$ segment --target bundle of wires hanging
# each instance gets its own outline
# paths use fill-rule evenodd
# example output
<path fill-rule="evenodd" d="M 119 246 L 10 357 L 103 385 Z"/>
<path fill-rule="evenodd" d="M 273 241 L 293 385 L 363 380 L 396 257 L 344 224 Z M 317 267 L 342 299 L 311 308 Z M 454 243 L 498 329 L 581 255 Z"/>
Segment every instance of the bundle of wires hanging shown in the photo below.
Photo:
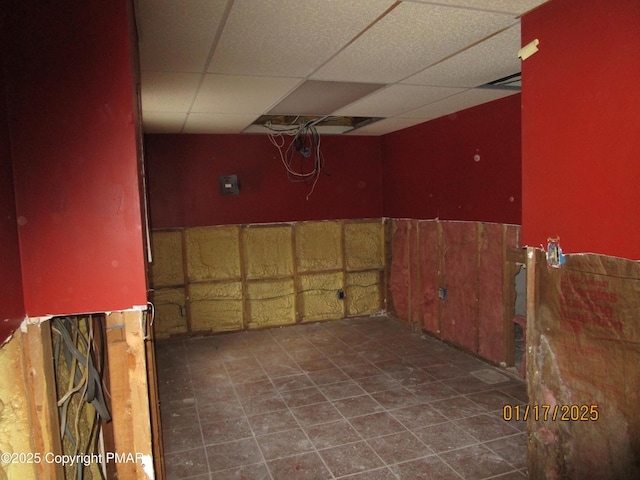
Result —
<path fill-rule="evenodd" d="M 309 120 L 299 125 L 283 126 L 275 126 L 269 123 L 263 125 L 274 133 L 268 134 L 271 143 L 277 147 L 282 162 L 287 172 L 288 180 L 295 182 L 303 182 L 312 187 L 307 196 L 307 200 L 313 192 L 320 175 L 323 171 L 324 161 L 320 148 L 320 136 L 315 126 L 327 119 L 327 116 L 315 119 Z M 285 136 L 293 137 L 288 145 Z M 293 165 L 297 158 L 297 168 Z"/>

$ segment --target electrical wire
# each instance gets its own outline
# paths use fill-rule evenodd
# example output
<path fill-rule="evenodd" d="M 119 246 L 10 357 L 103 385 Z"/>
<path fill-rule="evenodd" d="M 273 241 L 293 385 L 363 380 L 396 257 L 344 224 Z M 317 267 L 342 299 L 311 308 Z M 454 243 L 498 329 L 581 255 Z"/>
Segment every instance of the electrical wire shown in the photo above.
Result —
<path fill-rule="evenodd" d="M 269 122 L 264 124 L 265 128 L 271 131 L 268 135 L 270 141 L 278 150 L 280 159 L 286 170 L 288 179 L 293 182 L 303 182 L 312 187 L 306 197 L 307 201 L 314 191 L 320 175 L 324 168 L 324 159 L 320 147 L 321 139 L 316 126 L 330 117 L 325 116 L 307 121 L 299 125 L 276 127 Z M 295 159 L 299 159 L 299 166 L 296 170 L 292 165 Z M 285 135 L 293 137 L 288 144 Z M 310 166 L 305 169 L 305 164 L 309 165 L 310 161 Z"/>

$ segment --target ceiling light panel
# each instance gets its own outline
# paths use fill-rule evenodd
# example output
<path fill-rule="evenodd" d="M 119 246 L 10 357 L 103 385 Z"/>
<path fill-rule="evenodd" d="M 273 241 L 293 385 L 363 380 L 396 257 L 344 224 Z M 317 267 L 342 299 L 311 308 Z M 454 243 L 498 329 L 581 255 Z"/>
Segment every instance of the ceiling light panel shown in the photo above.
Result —
<path fill-rule="evenodd" d="M 437 0 L 437 3 L 446 5 L 487 10 L 497 12 L 501 12 L 510 13 L 517 16 L 523 14 L 547 1 L 548 0 Z M 419 3 L 428 3 L 432 0 L 407 0 Z"/>
<path fill-rule="evenodd" d="M 208 56 L 226 5 L 227 0 L 189 0 L 187 9 L 184 2 L 178 2 L 174 0 L 136 0 L 136 19 L 138 27 L 140 60 L 142 70 L 185 72 L 200 72 L 205 68 Z"/>
<path fill-rule="evenodd" d="M 461 93 L 402 114 L 400 117 L 413 118 L 421 118 L 425 121 L 434 119 L 485 103 L 514 94 L 519 92 L 512 90 L 486 89 L 481 88 L 465 90 Z"/>
<path fill-rule="evenodd" d="M 188 117 L 182 133 L 189 134 L 239 134 L 257 118 L 253 115 L 228 115 L 218 114 L 196 113 L 191 113 Z"/>
<path fill-rule="evenodd" d="M 406 79 L 401 83 L 420 85 L 442 86 L 443 85 L 472 88 L 515 73 L 520 72 L 520 61 L 517 55 L 521 43 L 520 36 L 520 23 L 486 40 L 420 72 Z"/>
<path fill-rule="evenodd" d="M 383 87 L 385 85 L 376 84 L 341 82 L 306 81 L 267 113 L 278 115 L 282 114 L 287 115 L 293 114 L 298 115 L 328 115 L 340 108 L 373 92 Z"/>
<path fill-rule="evenodd" d="M 179 112 L 185 112 L 189 109 L 200 81 L 201 74 L 183 73 L 155 72 L 142 72 L 141 93 L 142 107 L 144 111 Z"/>
<path fill-rule="evenodd" d="M 307 76 L 326 61 L 393 4 L 393 0 L 259 0 L 236 0 L 228 18 L 208 71 L 215 73 L 273 76 L 285 76 L 302 77 Z"/>
<path fill-rule="evenodd" d="M 514 22 L 512 15 L 447 7 L 436 5 L 403 2 L 330 61 L 310 77 L 314 79 L 379 83 L 392 83 L 403 79 L 459 51 L 470 44 L 477 42 L 510 25 Z"/>
<path fill-rule="evenodd" d="M 302 80 L 294 78 L 253 77 L 247 76 L 207 74 L 201 86 L 191 110 L 192 112 L 207 113 L 236 114 L 252 114 L 259 115 L 268 110 L 299 84 Z"/>
<path fill-rule="evenodd" d="M 347 106 L 335 112 L 336 115 L 382 117 L 392 117 L 426 104 L 434 102 L 446 97 L 459 93 L 463 89 L 455 88 L 406 85 L 392 85 L 361 100 Z"/>

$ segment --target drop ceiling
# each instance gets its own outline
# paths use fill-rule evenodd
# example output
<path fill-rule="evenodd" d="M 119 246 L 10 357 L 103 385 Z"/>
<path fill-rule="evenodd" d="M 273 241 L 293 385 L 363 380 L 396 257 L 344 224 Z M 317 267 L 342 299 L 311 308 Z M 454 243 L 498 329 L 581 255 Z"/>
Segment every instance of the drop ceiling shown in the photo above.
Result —
<path fill-rule="evenodd" d="M 442 0 L 436 1 L 340 0 L 135 0 L 141 71 L 141 95 L 145 133 L 239 133 L 268 131 L 255 123 L 266 115 L 287 119 L 312 116 L 369 117 L 380 119 L 342 133 L 346 135 L 382 135 L 516 93 L 514 86 L 486 88 L 486 84 L 519 72 L 520 16 L 545 2 L 541 0 Z"/>

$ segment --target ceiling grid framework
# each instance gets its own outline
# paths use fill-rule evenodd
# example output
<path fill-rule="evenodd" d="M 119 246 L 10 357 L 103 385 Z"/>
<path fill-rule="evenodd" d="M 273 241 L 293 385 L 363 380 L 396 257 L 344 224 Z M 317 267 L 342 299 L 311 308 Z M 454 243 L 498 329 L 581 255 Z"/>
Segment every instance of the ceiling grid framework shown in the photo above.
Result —
<path fill-rule="evenodd" d="M 382 135 L 515 93 L 513 88 L 483 88 L 487 83 L 519 72 L 520 16 L 544 2 L 540 0 L 441 0 L 435 1 L 349 0 L 135 0 L 141 67 L 143 121 L 145 133 L 237 133 L 262 131 L 253 123 L 265 115 L 365 117 L 381 119 L 345 133 L 356 135 Z"/>

